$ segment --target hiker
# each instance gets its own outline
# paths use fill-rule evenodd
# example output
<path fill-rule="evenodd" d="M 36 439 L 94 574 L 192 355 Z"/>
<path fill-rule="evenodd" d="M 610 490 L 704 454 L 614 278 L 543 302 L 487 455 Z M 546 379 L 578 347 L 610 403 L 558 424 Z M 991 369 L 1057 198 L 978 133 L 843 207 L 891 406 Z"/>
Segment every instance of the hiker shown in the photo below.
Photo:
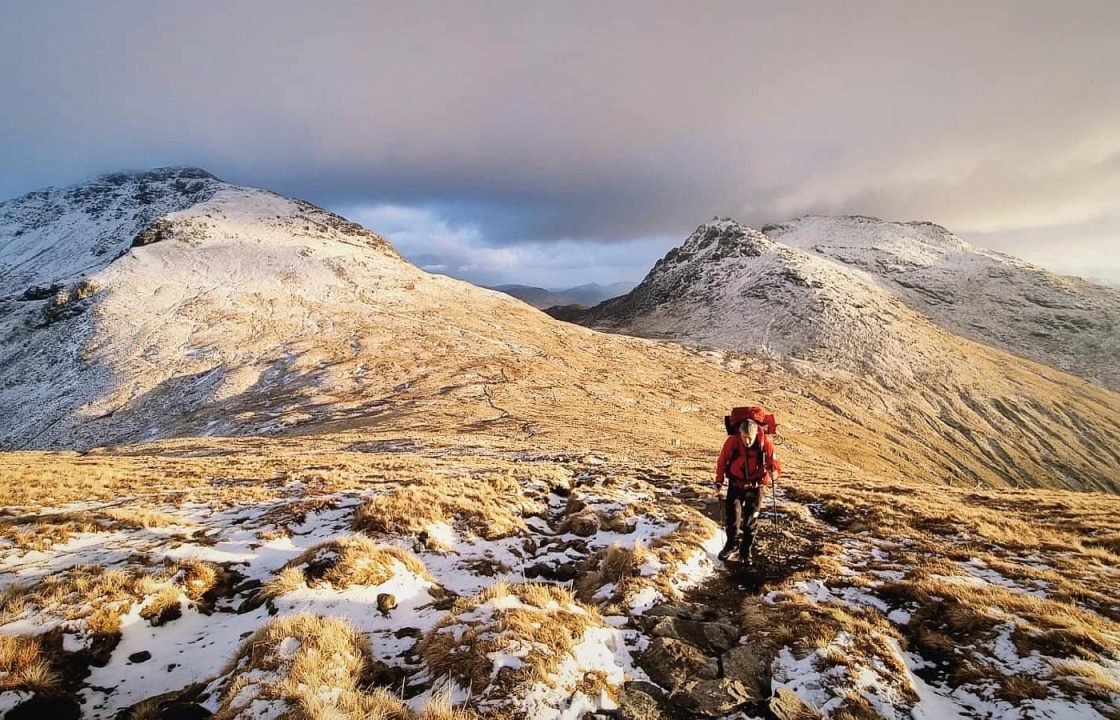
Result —
<path fill-rule="evenodd" d="M 740 562 L 753 563 L 753 545 L 756 526 L 762 503 L 762 488 L 777 480 L 781 467 L 774 457 L 774 447 L 758 421 L 753 419 L 745 419 L 738 423 L 737 432 L 728 436 L 719 455 L 716 470 L 716 493 L 720 495 L 725 474 L 728 481 L 728 491 L 724 501 L 727 542 L 717 557 L 721 560 L 727 560 L 738 545 Z"/>

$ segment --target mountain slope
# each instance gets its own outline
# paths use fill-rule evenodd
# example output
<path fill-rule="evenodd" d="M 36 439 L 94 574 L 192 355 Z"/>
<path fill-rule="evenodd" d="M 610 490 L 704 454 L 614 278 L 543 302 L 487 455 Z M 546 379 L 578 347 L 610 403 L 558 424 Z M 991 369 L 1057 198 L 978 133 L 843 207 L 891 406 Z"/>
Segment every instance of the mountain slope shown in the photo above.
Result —
<path fill-rule="evenodd" d="M 829 398 L 856 424 L 866 424 L 868 416 L 877 416 L 923 444 L 932 436 L 946 438 L 954 449 L 940 466 L 951 474 L 962 453 L 980 453 L 986 466 L 1017 483 L 1034 484 L 1040 478 L 1078 468 L 1096 474 L 1100 480 L 1115 476 L 1117 396 L 1063 373 L 956 336 L 931 323 L 863 273 L 779 242 L 727 219 L 701 225 L 682 246 L 669 252 L 631 293 L 581 313 L 560 315 L 601 330 L 675 340 L 780 358 L 792 369 L 830 384 Z M 1078 460 L 1059 471 L 1049 460 L 1071 444 L 1086 446 Z"/>
<path fill-rule="evenodd" d="M 975 483 L 1115 489 L 1118 483 L 1120 419 L 1111 395 L 992 351 L 960 350 L 986 359 L 982 372 L 957 372 L 942 359 L 954 340 L 854 273 L 726 223 L 706 228 L 626 297 L 612 303 L 676 297 L 697 272 L 705 279 L 682 306 L 688 329 L 719 325 L 728 294 L 761 307 L 786 307 L 781 342 L 800 343 L 806 359 L 796 378 L 764 362 L 600 334 L 552 320 L 510 297 L 422 271 L 398 257 L 386 240 L 304 202 L 222 183 L 209 198 L 127 233 L 153 240 L 116 257 L 106 252 L 101 267 L 51 300 L 7 300 L 0 311 L 0 411 L 7 419 L 0 442 L 5 447 L 85 447 L 174 436 L 310 433 L 407 419 L 425 426 L 436 421 L 520 437 L 579 427 L 592 444 L 630 442 L 618 430 L 657 417 L 660 439 L 708 444 L 713 420 L 742 398 L 757 399 L 780 408 L 790 427 L 805 428 L 804 447 L 836 447 L 856 423 L 864 430 L 853 464 L 871 469 L 885 462 L 906 477 L 944 482 L 963 477 Z M 727 252 L 741 265 L 778 262 L 765 276 L 777 284 L 760 296 L 720 284 L 732 260 L 707 261 Z M 744 331 L 736 336 L 747 349 L 760 335 Z M 1057 444 L 1049 437 L 1064 428 L 1078 428 Z M 846 304 L 857 286 L 863 309 Z M 873 368 L 874 383 L 861 380 L 861 368 Z M 176 182 L 161 171 L 147 183 Z"/>
<path fill-rule="evenodd" d="M 809 217 L 763 228 L 763 232 L 772 239 L 860 270 L 925 317 L 954 333 L 1022 355 L 1088 379 L 1116 391 L 1120 383 L 1120 291 L 1092 284 L 1078 278 L 1056 275 L 1018 259 L 969 245 L 938 225 L 920 222 L 900 223 L 858 216 L 836 217 Z"/>

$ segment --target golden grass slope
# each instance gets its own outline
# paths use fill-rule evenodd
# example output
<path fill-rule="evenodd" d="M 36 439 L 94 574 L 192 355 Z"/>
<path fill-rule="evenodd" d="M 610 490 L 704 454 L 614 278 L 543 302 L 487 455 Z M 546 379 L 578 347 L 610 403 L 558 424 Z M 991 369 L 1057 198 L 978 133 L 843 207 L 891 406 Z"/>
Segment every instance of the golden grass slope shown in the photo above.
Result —
<path fill-rule="evenodd" d="M 1120 663 L 1120 520 L 1120 499 L 1110 494 L 939 485 L 889 474 L 860 473 L 835 455 L 824 459 L 790 449 L 813 447 L 792 431 L 784 449 L 787 468 L 777 513 L 764 516 L 760 529 L 763 556 L 772 571 L 766 585 L 739 610 L 738 623 L 775 657 L 814 658 L 824 692 L 842 700 L 851 717 L 867 716 L 854 684 L 865 666 L 893 668 L 900 708 L 911 702 L 895 646 L 941 664 L 932 682 L 958 687 L 1010 709 L 1036 698 L 1086 704 L 1110 718 L 1115 663 Z M 238 532 L 257 533 L 261 543 L 302 526 L 337 495 L 389 498 L 419 488 L 439 496 L 434 478 L 448 478 L 446 496 L 468 487 L 456 504 L 417 510 L 423 520 L 458 522 L 463 532 L 483 533 L 476 523 L 507 495 L 512 499 L 497 516 L 515 533 L 494 542 L 517 542 L 538 536 L 542 509 L 556 530 L 573 517 L 594 514 L 613 543 L 588 557 L 575 586 L 582 605 L 556 600 L 557 606 L 583 607 L 587 616 L 630 613 L 627 598 L 647 586 L 673 597 L 663 577 L 647 578 L 639 570 L 654 561 L 680 568 L 714 526 L 693 521 L 695 504 L 712 495 L 710 466 L 720 435 L 704 453 L 659 437 L 655 423 L 644 447 L 631 442 L 580 449 L 534 437 L 532 443 L 479 435 L 346 433 L 289 438 L 185 439 L 88 453 L 21 453 L 0 455 L 0 469 L 22 480 L 5 488 L 10 518 L 41 517 L 71 502 L 124 502 L 131 512 L 177 515 L 189 507 L 258 509 Z M 204 594 L 222 568 L 197 564 L 72 569 L 37 587 L 12 590 L 2 604 L 7 619 L 54 615 L 95 632 L 114 633 L 123 615 L 142 601 L 158 620 L 165 593 L 176 606 Z M 315 660 L 343 691 L 332 708 L 320 708 L 292 689 L 316 681 L 276 648 L 299 629 L 286 628 L 282 636 L 261 636 L 260 662 L 272 669 L 253 692 L 301 708 L 297 717 L 327 717 L 365 707 L 376 690 L 362 685 L 360 644 L 341 653 L 337 661 Z M 4 646 L 13 687 L 45 691 L 65 669 L 57 647 L 24 635 Z M 463 672 L 462 682 L 480 684 L 478 697 L 500 695 L 470 658 L 486 657 L 479 648 L 441 646 L 434 632 L 423 657 L 432 674 Z M 395 521 L 366 529 L 373 543 L 406 541 L 416 527 L 403 524 L 403 508 L 390 505 Z M 655 543 L 645 543 L 626 527 L 654 513 L 678 527 Z M 444 626 L 504 591 L 498 576 L 487 580 L 480 595 L 454 604 Z M 378 554 L 360 541 L 329 546 L 360 565 Z M 1000 653 L 1039 658 L 1037 671 L 1009 673 Z M 506 689 L 524 687 L 537 666 L 547 676 L 548 661 L 527 664 Z M 289 566 L 306 583 L 307 561 L 322 559 L 317 549 Z M 357 502 L 342 523 L 345 533 L 370 507 Z M 569 493 L 567 501 L 542 505 L 539 498 L 557 487 Z M 693 600 L 724 603 L 728 592 L 709 597 L 701 587 Z M 244 705 L 227 697 L 223 712 L 234 717 Z M 144 534 L 139 525 L 93 532 Z M 583 690 L 615 692 L 590 677 Z M 522 597 L 560 631 L 567 626 Z M 350 635 L 313 626 L 324 639 Z M 206 544 L 205 538 L 184 535 L 173 542 Z M 250 673 L 250 654 L 240 654 L 241 674 Z M 628 489 L 636 491 L 629 505 L 617 510 Z M 26 551 L 5 545 L 11 559 Z M 540 644 L 566 642 L 551 636 Z"/>

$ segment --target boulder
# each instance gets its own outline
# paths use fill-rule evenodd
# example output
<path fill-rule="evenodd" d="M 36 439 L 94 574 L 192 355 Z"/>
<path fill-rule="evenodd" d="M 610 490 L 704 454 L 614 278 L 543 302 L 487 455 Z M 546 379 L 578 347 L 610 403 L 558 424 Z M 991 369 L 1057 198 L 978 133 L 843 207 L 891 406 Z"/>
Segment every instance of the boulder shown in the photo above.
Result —
<path fill-rule="evenodd" d="M 50 696 L 43 694 L 37 694 L 8 711 L 4 720 L 42 720 L 46 718 L 53 720 L 79 720 L 83 717 L 82 708 L 74 698 L 62 696 Z"/>
<path fill-rule="evenodd" d="M 166 705 L 160 705 L 159 716 L 159 720 L 203 720 L 212 716 L 212 713 L 205 707 L 197 703 L 178 702 L 174 702 Z"/>
<path fill-rule="evenodd" d="M 726 678 L 687 681 L 671 694 L 670 699 L 673 703 L 695 715 L 710 717 L 719 717 L 737 710 L 755 699 L 744 685 L 737 680 Z"/>
<path fill-rule="evenodd" d="M 736 646 L 723 654 L 721 660 L 724 677 L 740 681 L 752 696 L 752 700 L 762 700 L 769 695 L 771 680 L 770 666 L 772 659 L 769 653 L 760 648 L 749 646 Z"/>
<path fill-rule="evenodd" d="M 735 625 L 717 621 L 701 621 L 676 617 L 669 617 L 659 620 L 650 631 L 653 635 L 681 640 L 697 646 L 710 655 L 718 655 L 737 646 L 741 632 Z"/>
<path fill-rule="evenodd" d="M 640 657 L 638 663 L 655 683 L 665 688 L 673 690 L 687 682 L 702 679 L 717 679 L 719 672 L 717 659 L 706 656 L 698 647 L 672 638 L 659 637 L 654 639 Z"/>
<path fill-rule="evenodd" d="M 663 720 L 674 715 L 673 710 L 667 700 L 664 691 L 655 685 L 645 682 L 635 681 L 626 683 L 620 690 L 617 703 L 618 707 L 617 716 L 622 720 Z"/>

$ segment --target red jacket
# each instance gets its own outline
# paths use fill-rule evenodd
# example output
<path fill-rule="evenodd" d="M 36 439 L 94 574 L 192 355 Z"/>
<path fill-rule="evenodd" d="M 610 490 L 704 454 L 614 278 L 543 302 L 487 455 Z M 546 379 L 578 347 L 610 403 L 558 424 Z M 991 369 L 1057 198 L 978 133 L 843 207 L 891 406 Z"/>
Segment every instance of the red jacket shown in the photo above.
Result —
<path fill-rule="evenodd" d="M 764 432 L 760 429 L 755 444 L 749 448 L 745 446 L 739 434 L 728 436 L 719 455 L 716 470 L 716 484 L 721 486 L 726 472 L 729 482 L 741 486 L 768 485 L 774 476 L 781 472 L 781 464 L 774 455 L 774 446 Z"/>

